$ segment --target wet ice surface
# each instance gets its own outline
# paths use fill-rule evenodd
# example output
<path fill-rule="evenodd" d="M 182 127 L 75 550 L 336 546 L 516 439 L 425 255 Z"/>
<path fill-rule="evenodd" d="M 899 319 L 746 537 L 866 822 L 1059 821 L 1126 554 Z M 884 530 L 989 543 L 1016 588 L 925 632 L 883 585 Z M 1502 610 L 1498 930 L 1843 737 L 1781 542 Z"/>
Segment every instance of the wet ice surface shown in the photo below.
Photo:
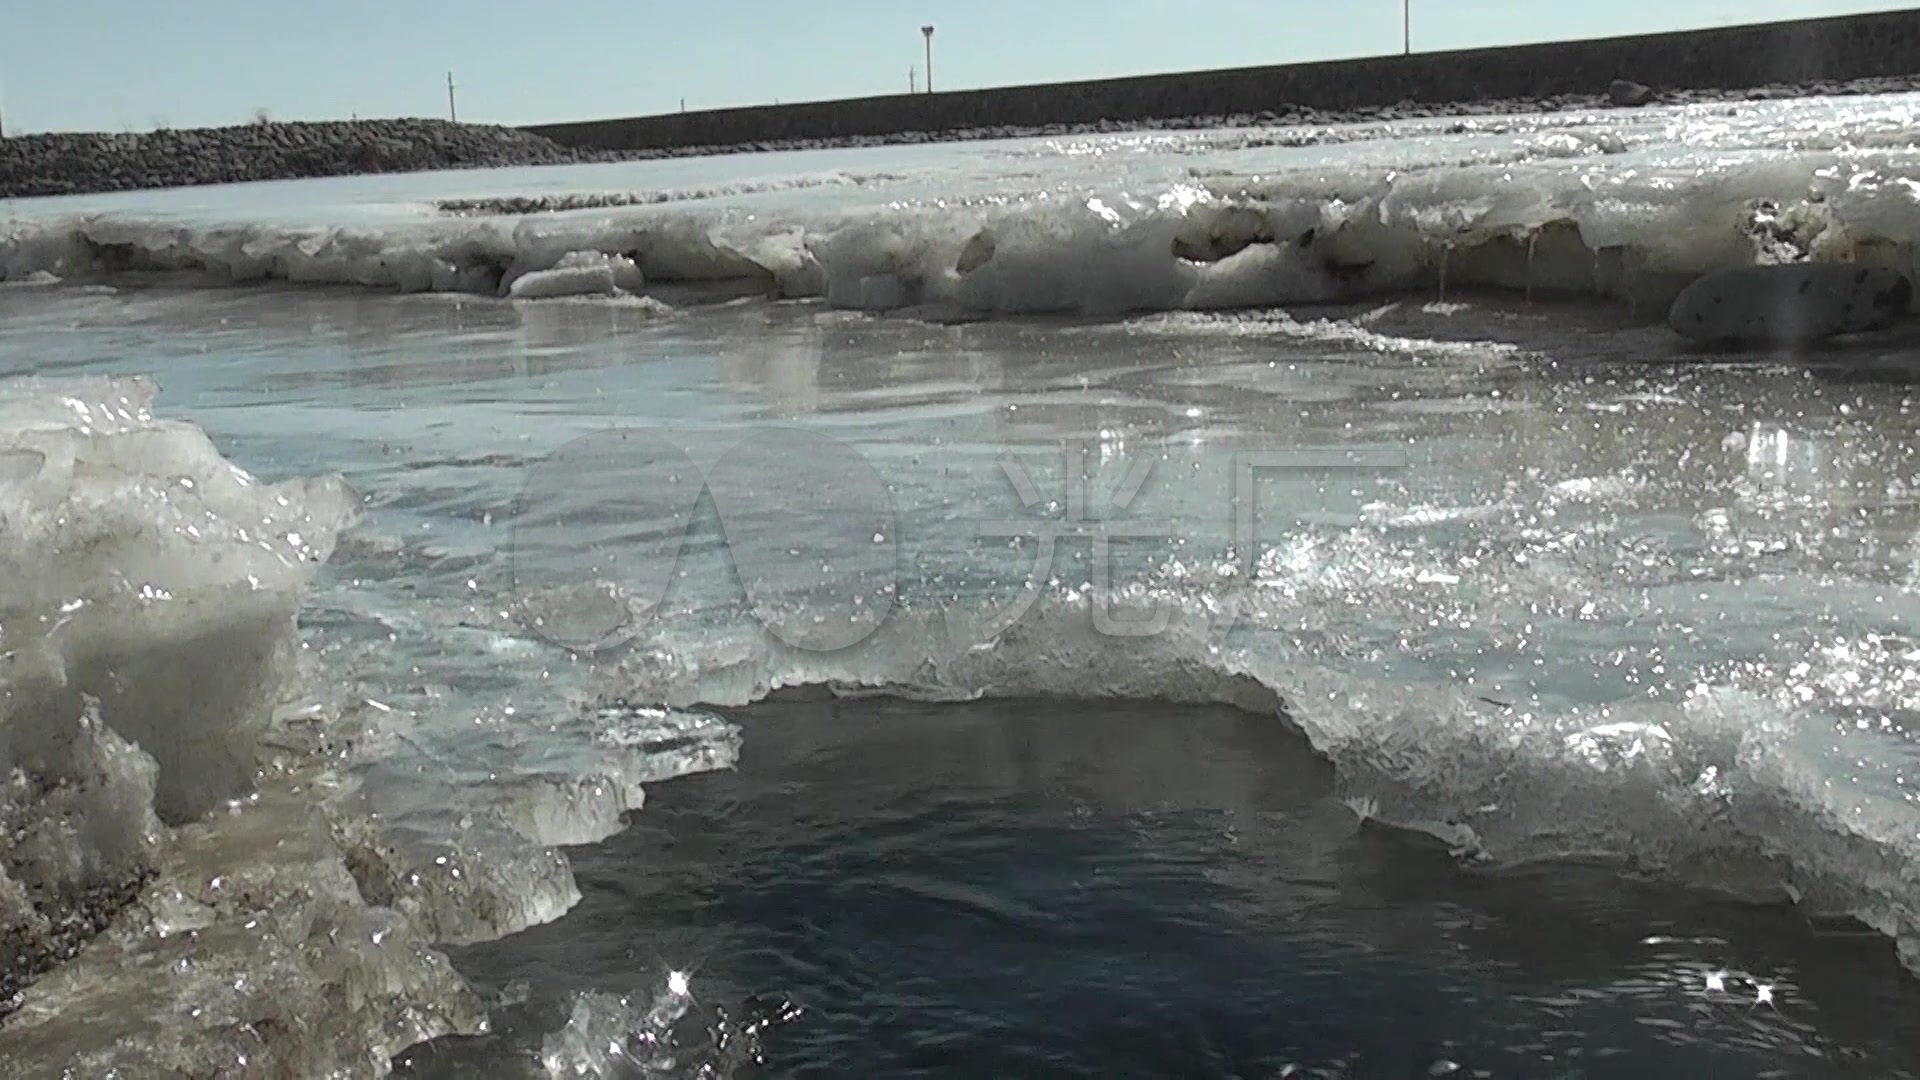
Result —
<path fill-rule="evenodd" d="M 306 991 L 336 972 L 417 1008 L 380 1045 L 476 1026 L 507 971 L 556 973 L 510 992 L 497 1039 L 436 1054 L 592 1054 L 610 1038 L 638 1044 L 667 968 L 753 944 L 752 890 L 713 892 L 742 865 L 798 858 L 767 825 L 805 810 L 775 796 L 824 768 L 847 790 L 824 834 L 860 836 L 858 808 L 891 792 L 942 797 L 899 759 L 924 731 L 937 765 L 942 724 L 1041 728 L 1058 719 L 1059 774 L 1100 773 L 1121 793 L 1159 756 L 1085 735 L 1097 705 L 907 715 L 877 706 L 824 720 L 784 709 L 719 715 L 785 683 L 889 684 L 928 699 L 1035 695 L 1233 703 L 1261 719 L 1126 713 L 1143 728 L 1252 731 L 1283 772 L 1302 754 L 1278 733 L 1296 725 L 1335 769 L 1311 772 L 1330 798 L 1278 803 L 1360 876 L 1292 888 L 1287 861 L 1243 865 L 1235 921 L 1149 897 L 1052 900 L 1117 905 L 1115 918 L 1192 934 L 1194 964 L 1154 982 L 1161 955 L 1114 934 L 1060 957 L 1063 995 L 1096 970 L 1132 972 L 1108 1007 L 1158 1009 L 1168 1035 L 1100 1068 L 1193 1053 L 1204 1067 L 1338 1061 L 1383 1030 L 1348 1014 L 1339 1039 L 1317 1044 L 1242 1005 L 1197 1004 L 1210 964 L 1256 955 L 1325 946 L 1320 978 L 1359 980 L 1355 1009 L 1520 996 L 1485 1019 L 1425 1027 L 1410 1054 L 1500 1070 L 1527 1046 L 1628 1047 L 1646 1070 L 1864 1059 L 1889 1076 L 1911 1067 L 1894 1022 L 1911 991 L 1891 975 L 1834 980 L 1821 972 L 1890 970 L 1889 934 L 1912 939 L 1913 411 L 1896 369 L 1913 344 L 1901 338 L 1834 349 L 1818 374 L 1781 357 L 1699 359 L 1606 311 L 1459 298 L 1278 314 L 1159 315 L 1104 322 L 935 323 L 761 302 L 660 313 L 626 304 L 265 292 L 59 291 L 0 292 L 0 342 L 47 375 L 155 372 L 161 413 L 200 423 L 224 455 L 269 480 L 341 472 L 365 503 L 306 600 L 303 633 L 328 725 L 327 822 L 302 798 L 278 793 L 223 819 L 181 857 L 151 926 L 202 935 L 164 948 L 132 936 L 157 973 L 186 949 L 272 977 L 277 1015 L 331 1015 Z M 914 974 L 839 969 L 847 929 L 695 978 L 695 1027 L 719 1004 L 737 1029 L 806 1009 L 756 1036 L 792 1063 L 830 1060 Z M 1176 835 L 1159 857 L 1116 794 L 1113 827 L 1061 848 L 1062 803 L 1014 784 L 1024 809 L 962 819 L 989 850 L 1109 863 L 1121 880 L 1233 869 L 1211 772 L 1198 765 L 1166 809 Z M 643 796 L 759 834 L 676 870 L 711 882 L 684 910 L 726 915 L 692 930 L 608 906 L 658 836 L 616 834 Z M 1051 1027 L 984 995 L 987 961 L 915 998 L 919 1018 L 871 1033 L 880 1063 L 913 1024 L 949 1016 L 970 1053 L 1045 1055 Z M 1643 873 L 1802 909 L 1746 914 L 1534 859 L 1571 852 L 1627 857 Z M 187 982 L 123 981 L 111 954 L 100 966 L 68 965 L 55 998 L 129 1016 Z M 546 924 L 485 954 L 461 953 L 483 985 L 470 1001 L 425 954 L 396 975 L 388 940 L 469 944 Z M 1485 875 L 1465 884 L 1439 855 L 1381 854 L 1379 833 L 1354 830 L 1354 809 L 1441 837 Z M 1076 441 L 1106 492 L 1142 457 L 1154 463 L 1124 506 L 1075 501 L 1061 475 Z M 743 434 L 773 425 L 853 448 L 858 462 L 795 453 L 728 458 Z M 0 1034 L 44 1063 L 90 1038 L 84 1008 Z M 194 999 L 180 1039 L 249 1022 L 246 979 L 208 973 L 231 997 Z M 1514 909 L 1624 931 L 1599 949 L 1572 928 L 1521 951 L 1502 943 Z M 277 940 L 312 944 L 252 963 L 263 936 L 229 889 L 236 871 L 262 883 Z M 1234 465 L 1243 451 L 1295 454 L 1260 474 L 1251 519 L 1236 514 Z M 657 467 L 672 451 L 734 485 L 708 503 L 668 499 L 696 474 Z M 555 456 L 624 424 L 669 440 L 666 448 Z M 831 486 L 884 497 L 823 523 L 799 496 Z M 1139 529 L 1112 546 L 1108 589 L 1093 590 L 1098 513 Z M 1053 906 L 1011 889 L 961 898 L 987 913 Z M 1310 902 L 1326 917 L 1305 931 L 1242 928 Z M 1876 926 L 1865 938 L 1793 935 L 1845 912 Z M 638 591 L 600 604 L 559 592 L 606 575 Z M 821 919 L 868 919 L 847 898 L 799 890 Z M 1098 631 L 1096 616 L 1170 621 L 1156 636 Z M 734 764 L 739 774 L 690 779 L 682 805 L 652 781 Z M 1746 975 L 1778 981 L 1774 1012 L 1748 1010 Z M 884 770 L 853 731 L 898 727 Z M 552 644 L 555 638 L 623 642 L 588 662 Z M 848 839 L 830 853 L 855 870 L 886 859 Z M 982 889 L 979 865 L 919 887 Z M 268 1031 L 248 1046 L 312 1045 L 314 1035 Z M 1277 979 L 1270 994 L 1324 998 L 1318 984 Z M 1009 1025 L 1010 1041 L 982 1049 L 971 1025 Z M 1068 531 L 1047 564 L 1036 540 L 1050 521 Z M 1727 999 L 1689 994 L 1723 965 Z M 324 950 L 344 937 L 374 944 L 346 961 Z M 1031 927 L 974 953 L 1030 944 Z M 1065 1053 L 1099 1053 L 1085 1028 Z M 824 743 L 783 757 L 781 738 Z M 721 522 L 742 550 L 722 560 Z"/>

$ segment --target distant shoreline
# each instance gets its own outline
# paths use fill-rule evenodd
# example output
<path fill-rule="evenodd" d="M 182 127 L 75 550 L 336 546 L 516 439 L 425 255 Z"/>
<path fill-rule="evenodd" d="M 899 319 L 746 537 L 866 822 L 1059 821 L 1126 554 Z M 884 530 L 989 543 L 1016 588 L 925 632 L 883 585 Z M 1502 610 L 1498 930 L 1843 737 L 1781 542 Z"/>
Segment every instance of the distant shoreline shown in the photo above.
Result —
<path fill-rule="evenodd" d="M 583 151 L 590 160 L 647 160 L 754 153 L 966 142 L 1003 139 L 1070 137 L 1118 133 L 1269 128 L 1309 131 L 1347 125 L 1457 117 L 1467 119 L 1503 116 L 1547 116 L 1600 111 L 1627 111 L 1634 107 L 1616 105 L 1607 94 L 1569 95 L 1543 99 L 1494 99 L 1440 103 L 1412 103 L 1344 110 L 1295 109 L 1278 112 L 1269 110 L 1127 122 L 1106 121 L 1033 125 L 996 125 L 931 132 L 909 131 L 877 135 L 828 136 L 619 150 Z M 1817 83 L 1768 85 L 1736 90 L 1682 90 L 1657 93 L 1645 106 L 1678 106 L 1829 97 L 1849 97 L 1920 92 L 1920 74 Z M 1307 135 L 1278 143 L 1316 144 L 1327 140 Z"/>
<path fill-rule="evenodd" d="M 626 153 L 712 153 L 724 149 L 837 146 L 1240 123 L 1243 117 L 1273 116 L 1278 123 L 1323 124 L 1371 118 L 1551 111 L 1572 107 L 1721 96 L 1780 96 L 1890 81 L 1905 90 L 1920 82 L 1920 9 L 1617 37 L 1002 87 L 692 111 L 528 126 L 527 130 L 569 147 Z M 1620 86 L 1637 87 L 1639 96 L 1615 94 Z"/>
<path fill-rule="evenodd" d="M 502 168 L 1024 137 L 1068 137 L 1109 132 L 1270 127 L 1281 145 L 1329 142 L 1325 129 L 1335 125 L 1442 117 L 1554 114 L 1616 107 L 1920 91 L 1920 9 L 1637 36 L 930 94 L 911 94 L 508 128 L 423 119 L 274 123 L 138 134 L 50 133 L 0 138 L 0 198 L 91 194 L 230 183 L 437 170 Z"/>
<path fill-rule="evenodd" d="M 0 198 L 31 198 L 343 176 L 472 168 L 503 168 L 575 163 L 598 158 L 517 129 L 418 119 L 246 124 L 220 128 L 162 130 L 137 134 L 47 133 L 13 136 L 0 141 Z"/>
<path fill-rule="evenodd" d="M 265 123 L 132 134 L 47 133 L 12 136 L 0 141 L 0 198 L 15 199 L 360 175 L 584 164 L 753 153 L 1042 137 L 1073 137 L 1117 132 L 1273 128 L 1277 145 L 1308 145 L 1327 141 L 1324 130 L 1335 126 L 1420 119 L 1547 115 L 1621 108 L 1607 94 L 1583 94 L 1536 100 L 1495 99 L 1338 110 L 1296 109 L 1139 121 L 986 126 L 964 129 L 613 150 L 566 146 L 531 130 L 423 119 Z M 1684 105 L 1811 97 L 1920 92 L 1920 75 L 1721 90 L 1680 90 L 1654 94 L 1648 105 Z M 537 212 L 538 200 L 516 211 L 507 199 L 490 212 Z M 446 209 L 475 211 L 482 207 L 447 204 Z"/>

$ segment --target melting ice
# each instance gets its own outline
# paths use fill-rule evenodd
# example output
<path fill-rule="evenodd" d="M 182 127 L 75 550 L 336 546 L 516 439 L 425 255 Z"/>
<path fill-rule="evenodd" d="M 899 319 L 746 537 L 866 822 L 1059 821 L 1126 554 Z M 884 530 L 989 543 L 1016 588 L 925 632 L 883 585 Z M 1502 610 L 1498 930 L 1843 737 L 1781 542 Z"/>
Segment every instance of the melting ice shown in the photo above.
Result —
<path fill-rule="evenodd" d="M 437 950 L 557 919 L 580 895 L 560 846 L 604 840 L 661 780 L 733 763 L 741 732 L 705 711 L 801 683 L 940 698 L 1022 694 L 1228 702 L 1296 727 L 1335 766 L 1350 804 L 1495 863 L 1599 851 L 1675 877 L 1862 919 L 1920 965 L 1920 846 L 1912 779 L 1912 469 L 1898 393 L 1842 400 L 1810 435 L 1722 386 L 1554 389 L 1463 404 L 1418 391 L 1510 364 L 1563 361 L 1573 346 L 1412 334 L 1393 320 L 1449 318 L 1444 300 L 1484 290 L 1615 303 L 1609 349 L 1655 342 L 1633 324 L 1703 270 L 1766 259 L 1860 260 L 1916 271 L 1915 100 L 1900 96 L 1361 127 L 1105 136 L 17 202 L 0 235 L 8 317 L 7 371 L 35 371 L 28 348 L 108 303 L 154 320 L 111 343 L 162 383 L 199 386 L 199 424 L 177 419 L 146 376 L 15 377 L 0 385 L 0 926 L 13 958 L 0 972 L 0 1062 L 11 1075 L 289 1069 L 303 1075 L 379 1075 L 398 1049 L 443 1033 L 483 1031 L 488 1013 Z M 897 592 L 848 586 L 841 625 L 821 630 L 809 588 L 864 579 L 817 553 L 846 543 L 721 506 L 759 540 L 765 564 L 742 585 L 671 564 L 674 511 L 613 522 L 619 573 L 688 582 L 672 601 L 599 590 L 610 625 L 641 627 L 604 657 L 566 648 L 540 610 L 586 618 L 580 598 L 509 588 L 543 550 L 569 575 L 578 551 L 507 534 L 532 467 L 568 439 L 635 417 L 672 415 L 711 436 L 771 412 L 721 403 L 701 377 L 793 382 L 782 406 L 826 391 L 782 364 L 781 343 L 879 333 L 847 311 L 883 312 L 909 327 L 854 362 L 921 380 L 908 435 L 871 440 L 900 521 L 860 527 L 865 555 L 901 558 Z M 959 524 L 1008 514 L 994 437 L 1044 444 L 1075 410 L 1159 418 L 1159 467 L 1185 478 L 1165 521 L 1194 545 L 1106 592 L 1077 572 L 1025 581 L 1017 537 L 992 556 L 956 550 Z M 1304 429 L 1357 401 L 1393 414 L 1374 451 L 1437 432 L 1454 441 L 1456 486 L 1321 486 L 1301 529 L 1243 551 L 1204 514 L 1229 498 L 1226 435 Z M 132 286 L 366 286 L 380 303 L 443 302 L 382 347 L 398 354 L 377 391 L 321 354 L 245 359 L 230 383 L 204 354 L 132 355 L 233 325 L 293 351 L 327 301 L 210 290 L 181 324 Z M 631 999 L 587 999 L 544 1049 L 555 1074 L 605 1065 L 604 1045 L 638 1056 L 679 992 L 648 984 Z M 413 395 L 406 371 L 452 357 L 542 379 L 517 403 Z M 994 364 L 946 355 L 925 336 L 964 320 L 1045 314 L 1100 315 L 1107 327 L 1020 325 Z M 1048 364 L 1101 353 L 1158 371 L 1184 354 L 1190 413 Z M 1371 356 L 1367 391 L 1298 380 L 1270 400 L 1276 343 Z M 207 431 L 259 449 L 294 428 L 340 457 L 263 481 Z M 556 360 L 657 346 L 663 374 L 581 377 Z M 699 304 L 719 294 L 812 305 L 744 315 L 712 331 Z M 1151 637 L 1096 632 L 1093 609 L 1168 620 Z M 1530 670 L 1544 656 L 1605 670 L 1578 686 Z M 834 402 L 853 415 L 904 385 L 882 378 Z M 600 526 L 558 498 L 547 538 Z M 867 617 L 884 610 L 887 632 L 809 649 Z M 932 470 L 954 415 L 981 424 Z M 622 482 L 571 472 L 592 508 Z M 1220 312 L 1340 303 L 1325 317 Z M 1005 620 L 1007 585 L 1033 586 L 1020 619 Z M 846 480 L 822 464 L 800 490 Z M 247 398 L 307 386 L 255 411 Z"/>

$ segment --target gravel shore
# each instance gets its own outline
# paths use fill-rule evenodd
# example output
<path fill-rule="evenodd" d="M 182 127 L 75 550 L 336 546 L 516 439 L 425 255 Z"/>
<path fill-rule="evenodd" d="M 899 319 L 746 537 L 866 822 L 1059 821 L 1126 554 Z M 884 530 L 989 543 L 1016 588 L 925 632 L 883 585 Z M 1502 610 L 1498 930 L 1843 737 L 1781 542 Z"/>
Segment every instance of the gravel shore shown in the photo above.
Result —
<path fill-rule="evenodd" d="M 520 129 L 420 119 L 253 124 L 226 128 L 165 130 L 136 134 L 62 133 L 33 134 L 0 139 L 0 197 L 17 198 L 361 174 L 568 164 L 604 159 L 607 155 L 571 150 Z"/>
<path fill-rule="evenodd" d="M 1920 76 L 1773 86 L 1737 91 L 1656 90 L 1622 83 L 1606 94 L 1523 101 L 1498 100 L 1435 104 L 1405 103 L 1384 108 L 1338 113 L 1309 109 L 1279 109 L 1142 122 L 981 128 L 949 131 L 616 152 L 570 148 L 522 129 L 423 119 L 248 124 L 222 128 L 166 130 L 138 134 L 48 133 L 0 138 L 0 199 L 377 173 L 556 165 L 747 152 L 1085 134 L 1117 131 L 1284 126 L 1311 128 L 1345 123 L 1453 116 L 1548 113 L 1637 106 L 1920 91 Z"/>

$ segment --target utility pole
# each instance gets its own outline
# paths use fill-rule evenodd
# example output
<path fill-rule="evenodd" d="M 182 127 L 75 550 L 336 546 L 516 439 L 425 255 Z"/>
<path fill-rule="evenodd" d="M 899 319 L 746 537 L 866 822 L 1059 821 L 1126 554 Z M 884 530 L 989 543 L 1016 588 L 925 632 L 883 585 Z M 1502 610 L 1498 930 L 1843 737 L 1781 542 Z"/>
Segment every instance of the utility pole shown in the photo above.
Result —
<path fill-rule="evenodd" d="M 453 74 L 450 70 L 447 74 L 447 84 L 449 105 L 450 121 L 457 124 L 457 109 L 455 99 L 455 84 Z"/>
<path fill-rule="evenodd" d="M 917 68 L 910 65 L 909 72 L 909 94 L 917 93 Z"/>
<path fill-rule="evenodd" d="M 931 39 L 935 29 L 933 25 L 923 25 L 921 29 L 925 43 L 926 60 L 925 64 L 927 93 L 931 94 L 933 89 L 931 50 Z"/>
<path fill-rule="evenodd" d="M 1410 24 L 1410 0 L 1402 0 L 1403 6 L 1403 55 L 1410 55 L 1411 51 Z"/>

